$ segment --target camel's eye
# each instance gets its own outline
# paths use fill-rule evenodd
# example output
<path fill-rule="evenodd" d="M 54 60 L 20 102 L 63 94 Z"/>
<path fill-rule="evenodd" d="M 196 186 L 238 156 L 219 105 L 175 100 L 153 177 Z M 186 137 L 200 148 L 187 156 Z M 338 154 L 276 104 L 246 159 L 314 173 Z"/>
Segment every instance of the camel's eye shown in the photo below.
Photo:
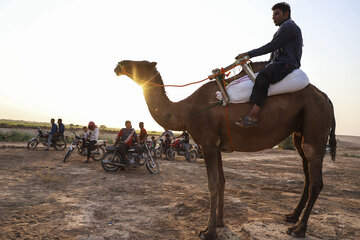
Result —
<path fill-rule="evenodd" d="M 121 72 L 125 72 L 125 66 L 121 64 L 119 64 L 119 67 Z"/>

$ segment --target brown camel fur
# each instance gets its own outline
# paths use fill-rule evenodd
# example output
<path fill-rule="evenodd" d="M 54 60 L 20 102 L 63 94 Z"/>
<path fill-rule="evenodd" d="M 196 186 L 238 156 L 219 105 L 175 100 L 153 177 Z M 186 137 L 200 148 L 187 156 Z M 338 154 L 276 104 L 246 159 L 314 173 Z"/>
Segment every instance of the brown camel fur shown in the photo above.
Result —
<path fill-rule="evenodd" d="M 330 134 L 331 155 L 334 160 L 336 151 L 335 128 L 335 121 L 333 107 L 331 102 L 326 95 L 310 84 L 302 90 L 296 92 L 268 97 L 260 113 L 259 126 L 251 128 L 240 128 L 233 123 L 248 113 L 252 105 L 251 103 L 235 104 L 229 104 L 228 109 L 229 126 L 231 131 L 232 147 L 228 133 L 225 107 L 218 105 L 209 108 L 210 103 L 216 101 L 215 94 L 218 89 L 217 84 L 213 81 L 207 83 L 202 86 L 190 96 L 180 102 L 170 102 L 163 87 L 155 86 L 149 82 L 163 85 L 162 78 L 156 68 L 156 62 L 140 61 L 121 61 L 114 70 L 118 76 L 125 75 L 132 79 L 141 86 L 150 112 L 152 116 L 158 124 L 165 128 L 179 131 L 186 130 L 190 133 L 194 140 L 201 145 L 206 166 L 210 199 L 210 212 L 206 229 L 199 233 L 206 239 L 217 239 L 216 227 L 224 226 L 223 217 L 225 180 L 222 162 L 221 152 L 239 151 L 244 152 L 253 152 L 271 148 L 279 143 L 292 133 L 294 144 L 302 159 L 305 178 L 304 190 L 299 203 L 292 212 L 284 216 L 284 221 L 297 223 L 288 229 L 288 234 L 297 237 L 304 237 L 306 232 L 307 224 L 312 208 L 323 186 L 322 177 L 322 162 L 325 154 L 327 141 Z M 261 63 L 256 66 L 260 68 L 265 66 Z"/>

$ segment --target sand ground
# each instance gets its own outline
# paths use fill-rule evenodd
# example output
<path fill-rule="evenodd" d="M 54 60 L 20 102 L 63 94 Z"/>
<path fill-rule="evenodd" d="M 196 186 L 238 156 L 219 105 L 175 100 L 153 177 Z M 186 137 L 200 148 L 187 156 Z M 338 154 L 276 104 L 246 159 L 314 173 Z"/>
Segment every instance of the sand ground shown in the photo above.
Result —
<path fill-rule="evenodd" d="M 209 208 L 209 200 L 205 165 L 202 159 L 192 164 L 185 161 L 183 157 L 178 157 L 173 161 L 159 160 L 161 174 L 155 175 L 151 174 L 143 167 L 110 173 L 104 171 L 99 162 L 82 163 L 83 158 L 77 155 L 72 155 L 69 162 L 63 163 L 64 151 L 43 151 L 43 147 L 31 152 L 21 147 L 25 144 L 7 144 L 7 147 L 0 148 L 0 239 L 167 239 L 198 239 L 196 234 L 206 226 Z M 223 154 L 224 168 L 226 178 L 225 203 L 225 228 L 218 228 L 219 239 L 293 239 L 284 233 L 290 225 L 281 221 L 282 215 L 291 211 L 296 205 L 302 192 L 303 178 L 301 160 L 296 151 L 289 151 L 273 149 L 255 153 L 237 153 Z M 335 163 L 327 155 L 324 159 L 323 174 L 324 187 L 313 209 L 309 222 L 306 239 L 360 239 L 360 149 L 355 146 L 348 148 L 340 148 Z M 346 146 L 347 142 L 343 139 L 339 142 Z"/>

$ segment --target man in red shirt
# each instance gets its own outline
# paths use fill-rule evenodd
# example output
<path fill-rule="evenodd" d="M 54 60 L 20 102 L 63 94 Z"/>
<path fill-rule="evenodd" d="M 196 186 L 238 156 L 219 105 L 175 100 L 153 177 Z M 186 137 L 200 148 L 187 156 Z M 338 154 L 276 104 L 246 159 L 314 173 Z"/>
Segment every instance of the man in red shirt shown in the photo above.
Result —
<path fill-rule="evenodd" d="M 134 160 L 132 159 L 128 159 L 127 155 L 126 155 L 129 148 L 135 143 L 139 144 L 139 139 L 137 134 L 133 128 L 132 127 L 131 123 L 128 119 L 125 123 L 126 128 L 123 128 L 119 131 L 118 136 L 115 142 L 115 146 L 117 146 L 120 154 L 123 158 L 125 160 L 129 160 L 130 164 L 132 164 Z M 136 152 L 141 152 L 141 148 L 137 145 L 135 148 Z"/>
<path fill-rule="evenodd" d="M 139 124 L 140 129 L 139 138 L 140 143 L 142 144 L 146 143 L 147 137 L 147 132 L 144 128 L 144 124 L 145 123 L 141 122 Z"/>

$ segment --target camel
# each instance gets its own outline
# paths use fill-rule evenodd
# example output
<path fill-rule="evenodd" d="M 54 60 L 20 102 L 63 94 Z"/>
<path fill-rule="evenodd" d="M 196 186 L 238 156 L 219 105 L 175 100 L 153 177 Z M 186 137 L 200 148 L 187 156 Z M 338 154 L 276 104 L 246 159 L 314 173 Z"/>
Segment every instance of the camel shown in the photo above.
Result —
<path fill-rule="evenodd" d="M 305 237 L 308 219 L 314 204 L 323 187 L 322 176 L 322 164 L 328 138 L 331 149 L 331 156 L 334 161 L 336 152 L 335 123 L 333 106 L 330 100 L 326 95 L 311 84 L 299 91 L 270 97 L 266 100 L 261 112 L 258 126 L 251 128 L 239 128 L 234 122 L 248 113 L 252 104 L 248 103 L 236 104 L 229 104 L 227 109 L 219 104 L 209 107 L 210 103 L 216 101 L 215 92 L 219 90 L 217 84 L 213 81 L 208 82 L 200 87 L 191 95 L 185 99 L 178 102 L 171 102 L 166 94 L 161 76 L 156 68 L 157 62 L 123 60 L 119 62 L 114 71 L 117 76 L 126 75 L 142 87 L 144 96 L 150 112 L 155 121 L 164 128 L 179 131 L 187 130 L 195 141 L 202 147 L 206 167 L 210 200 L 210 211 L 206 229 L 200 232 L 199 236 L 205 239 L 217 239 L 216 227 L 224 227 L 224 198 L 225 180 L 221 153 L 234 151 L 249 152 L 259 151 L 273 147 L 292 134 L 294 145 L 302 159 L 304 176 L 305 174 L 304 188 L 299 202 L 292 212 L 285 215 L 284 221 L 296 224 L 288 228 L 287 233 L 295 237 Z M 254 64 L 257 70 L 264 67 L 263 63 Z M 229 123 L 230 135 L 227 128 Z"/>

